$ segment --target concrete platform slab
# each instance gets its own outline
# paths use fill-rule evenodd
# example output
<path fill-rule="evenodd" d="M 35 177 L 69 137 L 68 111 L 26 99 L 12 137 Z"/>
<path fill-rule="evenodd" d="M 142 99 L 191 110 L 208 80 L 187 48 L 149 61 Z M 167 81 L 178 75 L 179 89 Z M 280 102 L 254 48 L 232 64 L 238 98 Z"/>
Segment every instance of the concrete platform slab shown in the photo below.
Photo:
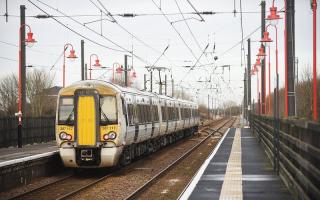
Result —
<path fill-rule="evenodd" d="M 180 197 L 180 199 L 233 199 L 270 199 L 274 200 L 281 199 L 293 199 L 285 186 L 277 175 L 273 171 L 273 169 L 257 139 L 252 135 L 249 128 L 236 129 L 232 128 L 224 136 L 217 147 L 208 158 L 199 170 L 184 192 Z"/>

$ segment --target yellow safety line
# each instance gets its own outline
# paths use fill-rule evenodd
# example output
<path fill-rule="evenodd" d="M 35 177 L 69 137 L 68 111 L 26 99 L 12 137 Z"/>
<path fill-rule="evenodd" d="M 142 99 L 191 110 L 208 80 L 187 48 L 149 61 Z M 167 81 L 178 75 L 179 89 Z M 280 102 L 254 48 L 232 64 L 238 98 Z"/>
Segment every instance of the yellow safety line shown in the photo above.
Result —
<path fill-rule="evenodd" d="M 241 200 L 243 199 L 242 186 L 242 177 L 241 156 L 241 129 L 237 128 L 235 134 L 229 159 L 228 162 L 225 176 L 221 191 L 219 200 Z"/>

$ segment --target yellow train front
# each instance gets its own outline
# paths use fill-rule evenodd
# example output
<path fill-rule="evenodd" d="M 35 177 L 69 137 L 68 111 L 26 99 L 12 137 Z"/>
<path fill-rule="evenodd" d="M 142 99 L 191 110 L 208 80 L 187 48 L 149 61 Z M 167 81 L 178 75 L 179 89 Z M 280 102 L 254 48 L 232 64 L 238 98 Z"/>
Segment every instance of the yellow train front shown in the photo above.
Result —
<path fill-rule="evenodd" d="M 60 152 L 63 163 L 66 167 L 106 167 L 116 165 L 123 148 L 119 141 L 121 141 L 120 134 L 121 130 L 119 124 L 118 111 L 119 105 L 119 93 L 111 87 L 107 87 L 102 83 L 91 81 L 82 81 L 72 85 L 61 90 L 58 97 L 58 103 L 56 116 L 56 139 Z"/>

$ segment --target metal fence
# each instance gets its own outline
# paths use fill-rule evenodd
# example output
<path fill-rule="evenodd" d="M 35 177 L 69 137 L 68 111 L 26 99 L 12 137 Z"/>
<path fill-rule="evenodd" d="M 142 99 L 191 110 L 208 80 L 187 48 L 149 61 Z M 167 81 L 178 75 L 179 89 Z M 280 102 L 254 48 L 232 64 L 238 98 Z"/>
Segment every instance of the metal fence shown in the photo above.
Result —
<path fill-rule="evenodd" d="M 264 147 L 267 154 L 273 165 L 276 172 L 277 172 L 294 195 L 296 199 L 316 199 L 320 197 L 320 125 L 312 123 L 295 120 L 284 120 L 282 119 L 278 121 L 279 130 L 275 129 L 277 125 L 271 117 L 252 115 L 251 118 L 251 130 L 258 136 L 259 141 Z"/>
<path fill-rule="evenodd" d="M 23 145 L 30 144 L 38 143 L 47 142 L 51 141 L 55 139 L 55 117 L 26 117 L 23 122 L 22 137 Z M 17 138 L 18 132 L 17 130 L 18 120 L 17 118 L 13 118 L 0 118 L 0 148 L 4 147 L 17 146 L 18 142 Z"/>

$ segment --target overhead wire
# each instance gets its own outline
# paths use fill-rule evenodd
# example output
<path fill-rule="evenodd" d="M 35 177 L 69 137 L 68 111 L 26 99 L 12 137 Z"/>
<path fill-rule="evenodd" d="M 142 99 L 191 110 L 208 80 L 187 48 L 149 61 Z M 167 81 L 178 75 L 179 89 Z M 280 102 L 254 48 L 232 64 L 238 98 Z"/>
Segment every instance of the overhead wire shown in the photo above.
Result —
<path fill-rule="evenodd" d="M 112 13 L 108 10 L 107 9 L 103 3 L 99 0 L 97 0 L 97 1 L 103 9 L 106 12 L 103 12 L 105 15 L 111 17 L 113 21 L 111 22 L 113 22 L 117 25 L 123 30 L 130 35 L 135 39 L 144 45 L 152 50 L 157 53 L 162 54 L 162 52 L 161 52 L 145 42 L 138 37 L 123 26 L 114 18 L 113 17 Z M 165 55 L 163 56 L 171 63 L 172 61 Z M 97 7 L 95 8 L 101 9 L 91 0 L 90 1 Z"/>
<path fill-rule="evenodd" d="M 189 46 L 179 32 L 175 27 L 175 26 L 172 25 L 169 19 L 166 15 L 165 16 L 163 11 L 162 11 L 161 7 L 158 6 L 154 1 L 154 0 L 151 1 L 154 3 L 154 4 L 159 10 L 168 22 L 178 35 L 179 37 L 183 42 L 194 58 L 197 60 L 197 57 Z"/>
<path fill-rule="evenodd" d="M 66 25 L 55 18 L 53 17 L 54 20 L 66 28 L 78 35 L 97 45 L 105 48 L 111 50 L 121 52 L 126 52 L 131 54 L 139 60 L 147 64 L 149 64 L 150 63 L 139 56 L 133 53 L 129 50 L 113 41 L 105 36 L 100 34 L 96 31 L 84 25 L 80 22 L 71 17 L 68 17 L 69 19 L 82 26 L 99 36 L 103 38 L 114 45 L 118 47 L 123 50 L 121 50 L 112 48 L 95 41 L 83 35 L 72 29 Z M 66 14 L 59 10 L 54 8 L 48 4 L 45 3 L 39 0 L 35 0 L 42 4 L 55 11 L 58 12 L 63 15 L 67 16 Z M 27 0 L 31 3 L 44 13 L 48 15 L 48 13 L 41 8 L 30 0 Z"/>
<path fill-rule="evenodd" d="M 182 82 L 187 76 L 196 66 L 204 53 L 209 46 L 209 44 L 207 44 L 207 45 L 202 52 L 200 56 L 199 56 L 194 64 L 185 75 L 180 81 L 179 84 L 180 86 Z"/>
<path fill-rule="evenodd" d="M 206 21 L 204 19 L 199 13 L 192 3 L 188 0 L 187 1 L 189 4 L 194 10 L 201 19 L 201 21 L 205 22 L 203 21 Z"/>
<path fill-rule="evenodd" d="M 38 65 L 40 64 L 27 63 L 26 67 L 37 67 L 48 68 L 53 66 Z M 14 62 L 19 62 L 19 60 L 17 59 L 10 58 L 2 56 L 0 56 L 0 59 L 6 60 Z M 51 69 L 50 70 L 51 72 Z"/>
<path fill-rule="evenodd" d="M 261 25 L 259 26 L 250 33 L 244 38 L 242 39 L 238 42 L 223 52 L 218 56 L 221 57 L 226 54 L 228 53 L 233 49 L 243 42 L 243 40 L 247 39 L 248 38 L 255 33 L 261 28 Z"/>
<path fill-rule="evenodd" d="M 61 25 L 77 35 L 95 44 L 108 49 L 111 50 L 122 52 L 126 52 L 125 51 L 117 49 L 112 48 L 97 42 L 82 34 L 81 34 L 73 29 L 71 28 L 67 25 L 58 20 L 54 17 L 51 17 L 52 19 Z M 28 0 L 29 2 L 41 11 L 46 14 L 49 15 L 49 13 L 44 10 L 37 5 L 33 2 L 30 0 Z M 39 0 L 35 0 L 42 4 L 54 10 L 55 10 L 60 13 L 63 14 L 62 12 L 56 9 L 55 9 L 47 4 Z"/>
<path fill-rule="evenodd" d="M 57 54 L 46 52 L 34 49 L 29 49 L 29 51 L 31 51 L 43 54 L 49 55 L 53 55 L 57 56 Z M 19 46 L 15 44 L 9 42 L 3 41 L 0 40 L 0 43 L 15 47 L 17 47 L 18 49 Z"/>
<path fill-rule="evenodd" d="M 40 14 L 36 15 L 26 15 L 26 18 L 49 18 L 53 17 L 58 18 L 77 17 L 100 17 L 100 15 L 96 14 L 78 14 L 63 16 L 65 15 L 43 15 Z M 119 17 L 135 17 L 154 16 L 158 16 L 163 14 L 157 13 L 114 13 L 116 14 L 112 14 L 112 16 Z M 234 12 L 228 11 L 202 11 L 200 12 L 183 12 L 183 14 L 188 15 L 207 15 L 226 14 L 234 14 Z M 258 11 L 244 11 L 241 13 L 246 14 L 258 14 L 262 12 Z M 165 15 L 170 16 L 180 15 L 180 13 L 178 12 L 176 13 L 164 13 Z M 14 15 L 8 14 L 7 17 L 13 17 L 18 18 L 21 16 L 19 15 Z M 6 16 L 5 14 L 4 14 L 0 16 L 6 17 Z M 241 12 L 237 12 L 235 13 L 239 13 Z M 201 21 L 201 20 L 202 19 L 198 20 Z"/>
<path fill-rule="evenodd" d="M 175 0 L 175 2 L 179 11 L 180 12 L 184 22 L 185 22 L 186 25 L 192 37 L 200 50 L 201 52 L 202 50 L 201 46 L 200 44 L 193 33 L 187 21 L 184 16 L 178 3 L 177 0 Z"/>

